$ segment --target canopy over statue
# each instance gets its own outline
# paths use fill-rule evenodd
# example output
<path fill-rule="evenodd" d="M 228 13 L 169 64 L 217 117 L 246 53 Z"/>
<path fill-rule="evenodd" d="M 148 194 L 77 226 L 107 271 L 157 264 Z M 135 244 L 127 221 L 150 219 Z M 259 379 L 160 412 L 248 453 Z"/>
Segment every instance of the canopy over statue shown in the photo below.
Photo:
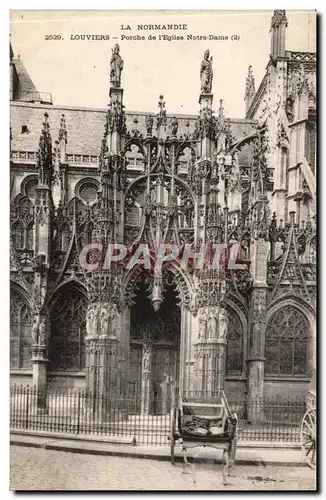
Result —
<path fill-rule="evenodd" d="M 207 49 L 204 54 L 204 57 L 201 64 L 200 74 L 201 82 L 201 93 L 211 93 L 212 89 L 212 85 L 213 73 L 212 65 L 213 57 L 209 57 L 210 53 Z"/>
<path fill-rule="evenodd" d="M 121 73 L 123 69 L 123 61 L 119 53 L 120 49 L 118 44 L 117 43 L 112 51 L 112 54 L 110 62 L 110 83 L 115 87 L 120 87 L 121 81 Z"/>

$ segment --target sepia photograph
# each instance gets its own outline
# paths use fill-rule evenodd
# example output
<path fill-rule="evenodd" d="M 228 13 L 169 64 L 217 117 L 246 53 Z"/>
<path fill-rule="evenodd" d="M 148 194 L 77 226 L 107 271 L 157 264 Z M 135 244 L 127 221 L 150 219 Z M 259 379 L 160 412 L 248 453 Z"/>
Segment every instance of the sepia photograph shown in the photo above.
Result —
<path fill-rule="evenodd" d="M 317 227 L 316 170 L 317 154 L 317 88 L 316 10 L 142 10 L 11 10 L 10 21 L 10 491 L 316 491 L 317 445 L 316 281 Z"/>

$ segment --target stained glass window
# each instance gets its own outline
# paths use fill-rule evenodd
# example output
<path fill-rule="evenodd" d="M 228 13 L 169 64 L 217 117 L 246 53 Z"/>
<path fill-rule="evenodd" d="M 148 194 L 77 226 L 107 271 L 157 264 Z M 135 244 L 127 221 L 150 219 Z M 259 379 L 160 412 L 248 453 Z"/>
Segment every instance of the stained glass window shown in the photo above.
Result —
<path fill-rule="evenodd" d="M 288 306 L 281 309 L 274 314 L 268 323 L 266 330 L 265 353 L 266 359 L 265 370 L 265 374 L 276 375 L 304 376 L 308 374 L 308 361 L 309 325 L 307 320 L 300 310 L 292 306 Z"/>
<path fill-rule="evenodd" d="M 27 303 L 23 297 L 15 291 L 11 291 L 10 300 L 10 367 L 13 369 L 30 369 L 32 365 L 31 360 L 32 355 L 31 348 L 32 341 L 31 334 L 32 322 L 30 309 Z"/>
<path fill-rule="evenodd" d="M 85 344 L 87 298 L 75 288 L 64 289 L 62 294 L 55 303 L 51 313 L 51 329 L 50 352 L 50 369 L 63 371 L 68 370 L 77 371 L 84 370 L 85 366 Z"/>
<path fill-rule="evenodd" d="M 241 375 L 242 371 L 243 351 L 243 332 L 241 323 L 237 315 L 233 311 L 229 310 L 228 315 L 229 320 L 228 323 L 227 346 L 226 353 L 226 374 L 232 374 Z"/>

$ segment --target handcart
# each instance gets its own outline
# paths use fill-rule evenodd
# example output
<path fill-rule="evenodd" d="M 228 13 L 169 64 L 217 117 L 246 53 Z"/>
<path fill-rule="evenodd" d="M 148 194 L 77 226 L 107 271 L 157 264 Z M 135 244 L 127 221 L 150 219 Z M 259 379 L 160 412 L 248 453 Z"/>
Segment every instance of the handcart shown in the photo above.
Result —
<path fill-rule="evenodd" d="M 179 445 L 183 453 L 184 463 L 182 472 L 186 473 L 186 466 L 191 466 L 193 473 L 194 484 L 196 481 L 195 466 L 187 461 L 187 454 L 189 450 L 196 448 L 212 448 L 223 451 L 222 457 L 223 467 L 223 484 L 227 485 L 227 476 L 231 476 L 231 469 L 234 464 L 237 444 L 237 433 L 238 419 L 236 413 L 231 413 L 227 400 L 223 391 L 219 391 L 219 395 L 214 402 L 189 401 L 179 395 L 176 399 L 176 404 L 172 407 L 171 418 L 170 440 L 171 450 L 171 462 L 174 466 L 175 458 L 175 448 Z M 200 451 L 199 452 L 192 458 L 197 458 Z"/>

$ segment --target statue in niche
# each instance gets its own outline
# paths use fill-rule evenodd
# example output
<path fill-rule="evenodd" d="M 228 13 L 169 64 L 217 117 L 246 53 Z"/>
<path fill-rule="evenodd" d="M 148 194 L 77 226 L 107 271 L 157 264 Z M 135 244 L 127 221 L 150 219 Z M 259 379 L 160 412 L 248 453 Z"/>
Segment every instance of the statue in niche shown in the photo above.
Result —
<path fill-rule="evenodd" d="M 119 318 L 116 304 L 112 304 L 109 309 L 109 318 L 108 316 L 110 326 L 109 330 L 110 336 L 115 337 L 119 335 L 120 328 L 119 330 Z"/>
<path fill-rule="evenodd" d="M 88 307 L 86 317 L 86 328 L 87 334 L 88 336 L 92 336 L 96 334 L 97 333 L 96 316 L 96 309 L 95 311 L 96 305 L 92 304 Z"/>
<path fill-rule="evenodd" d="M 39 345 L 46 345 L 46 318 L 44 317 L 42 317 L 40 321 L 39 328 Z"/>
<path fill-rule="evenodd" d="M 40 316 L 36 315 L 33 320 L 32 329 L 32 341 L 33 345 L 37 345 L 38 344 L 39 328 L 39 317 Z"/>
<path fill-rule="evenodd" d="M 171 121 L 171 133 L 173 137 L 176 136 L 178 129 L 178 119 L 174 116 Z"/>
<path fill-rule="evenodd" d="M 205 309 L 204 308 L 200 308 L 202 309 L 199 309 L 198 317 L 199 327 L 199 338 L 203 338 L 202 339 L 206 338 L 206 324 L 207 314 Z"/>
<path fill-rule="evenodd" d="M 154 121 L 152 116 L 151 115 L 147 115 L 145 120 L 145 124 L 146 128 L 147 136 L 151 136 L 152 135 L 153 123 Z"/>
<path fill-rule="evenodd" d="M 212 65 L 213 57 L 208 57 L 211 55 L 210 54 L 209 50 L 205 50 L 204 57 L 202 61 L 200 70 L 201 86 L 201 93 L 211 93 L 212 87 L 213 72 Z"/>
<path fill-rule="evenodd" d="M 226 312 L 223 308 L 221 311 L 220 309 L 219 320 L 219 340 L 226 343 L 227 337 L 228 318 Z"/>
<path fill-rule="evenodd" d="M 112 54 L 110 62 L 110 83 L 115 87 L 120 87 L 121 81 L 121 75 L 123 68 L 123 61 L 120 55 L 120 48 L 118 44 L 117 43 L 112 51 Z"/>
<path fill-rule="evenodd" d="M 103 304 L 100 311 L 100 316 L 99 320 L 100 324 L 100 335 L 102 336 L 106 336 L 108 332 L 109 311 L 107 304 Z"/>
<path fill-rule="evenodd" d="M 215 338 L 216 334 L 216 329 L 217 325 L 216 318 L 216 309 L 213 307 L 211 307 L 208 312 L 207 322 L 207 326 L 208 338 Z"/>
<path fill-rule="evenodd" d="M 143 337 L 143 347 L 142 351 L 143 363 L 143 371 L 150 371 L 151 362 L 152 342 L 151 336 L 149 332 L 145 331 Z"/>

